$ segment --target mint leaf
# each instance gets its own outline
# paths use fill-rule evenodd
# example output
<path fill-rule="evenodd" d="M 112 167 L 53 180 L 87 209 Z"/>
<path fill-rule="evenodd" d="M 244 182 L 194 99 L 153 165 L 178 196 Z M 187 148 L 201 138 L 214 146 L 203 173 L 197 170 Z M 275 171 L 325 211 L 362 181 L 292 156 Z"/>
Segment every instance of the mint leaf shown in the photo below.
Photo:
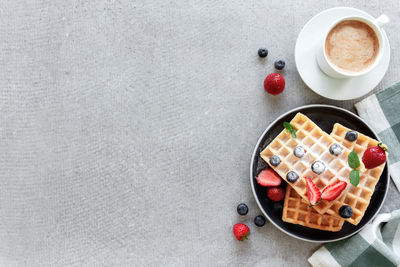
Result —
<path fill-rule="evenodd" d="M 353 151 L 349 153 L 348 158 L 348 163 L 351 168 L 354 169 L 358 168 L 360 165 L 360 161 L 356 152 L 354 151 Z"/>
<path fill-rule="evenodd" d="M 288 122 L 284 122 L 283 124 L 285 129 L 286 129 L 288 133 L 291 133 L 291 136 L 294 138 L 296 138 L 296 131 L 292 125 Z"/>
<path fill-rule="evenodd" d="M 283 124 L 285 128 L 287 131 L 288 132 L 292 132 L 294 129 L 292 125 L 288 122 L 284 122 Z"/>
<path fill-rule="evenodd" d="M 350 172 L 349 179 L 351 184 L 356 187 L 359 183 L 360 177 L 360 172 L 357 170 L 353 170 Z"/>

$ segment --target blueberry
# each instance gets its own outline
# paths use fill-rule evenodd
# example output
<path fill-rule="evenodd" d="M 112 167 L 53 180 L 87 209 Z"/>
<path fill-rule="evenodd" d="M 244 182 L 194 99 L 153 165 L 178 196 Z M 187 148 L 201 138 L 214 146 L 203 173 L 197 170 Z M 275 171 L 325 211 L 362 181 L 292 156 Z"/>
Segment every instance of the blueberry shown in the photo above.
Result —
<path fill-rule="evenodd" d="M 357 140 L 358 136 L 358 133 L 355 131 L 350 131 L 346 133 L 345 138 L 346 139 L 349 141 L 353 142 L 353 141 Z"/>
<path fill-rule="evenodd" d="M 311 168 L 314 173 L 318 174 L 322 174 L 325 170 L 325 168 L 326 168 L 324 163 L 320 161 L 316 161 L 312 163 Z"/>
<path fill-rule="evenodd" d="M 297 181 L 299 177 L 297 173 L 293 171 L 289 171 L 286 176 L 286 178 L 289 182 L 293 183 Z"/>
<path fill-rule="evenodd" d="M 283 60 L 276 60 L 274 63 L 274 67 L 278 70 L 282 70 L 285 66 L 285 61 Z"/>
<path fill-rule="evenodd" d="M 297 146 L 294 150 L 293 152 L 296 157 L 301 158 L 303 157 L 305 153 L 305 149 L 301 146 Z"/>
<path fill-rule="evenodd" d="M 259 215 L 254 218 L 254 222 L 256 226 L 260 227 L 264 226 L 264 225 L 266 221 L 264 217 L 265 216 Z"/>
<path fill-rule="evenodd" d="M 270 160 L 270 164 L 273 166 L 278 166 L 280 163 L 281 162 L 279 157 L 275 155 L 271 157 Z"/>
<path fill-rule="evenodd" d="M 331 154 L 337 156 L 341 154 L 342 152 L 342 147 L 338 144 L 334 144 L 330 146 L 329 151 Z"/>
<path fill-rule="evenodd" d="M 246 215 L 248 212 L 248 206 L 244 203 L 240 203 L 237 207 L 237 212 L 241 215 Z"/>
<path fill-rule="evenodd" d="M 265 48 L 260 48 L 258 51 L 259 58 L 260 57 L 265 58 L 268 54 L 268 50 Z"/>
<path fill-rule="evenodd" d="M 350 218 L 353 214 L 353 210 L 350 206 L 346 205 L 344 205 L 340 207 L 339 212 L 341 217 L 346 218 Z"/>

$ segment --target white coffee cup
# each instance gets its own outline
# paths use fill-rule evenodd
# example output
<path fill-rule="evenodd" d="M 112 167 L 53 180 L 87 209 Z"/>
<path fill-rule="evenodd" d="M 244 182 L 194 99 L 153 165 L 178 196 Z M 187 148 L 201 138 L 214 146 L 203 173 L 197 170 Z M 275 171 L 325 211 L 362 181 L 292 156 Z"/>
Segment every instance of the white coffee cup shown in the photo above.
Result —
<path fill-rule="evenodd" d="M 318 46 L 317 53 L 317 61 L 320 68 L 324 73 L 332 77 L 341 79 L 354 77 L 363 75 L 367 73 L 373 69 L 379 62 L 382 58 L 383 53 L 385 48 L 385 39 L 382 30 L 382 26 L 389 22 L 389 18 L 384 14 L 383 14 L 374 20 L 359 16 L 351 16 L 343 17 L 333 23 L 326 31 L 323 36 L 323 38 Z M 379 43 L 379 50 L 375 59 L 374 63 L 366 68 L 359 72 L 352 72 L 341 69 L 331 63 L 326 54 L 325 47 L 326 40 L 328 35 L 333 28 L 338 24 L 342 22 L 348 20 L 353 20 L 362 22 L 368 25 L 372 28 L 376 35 Z"/>

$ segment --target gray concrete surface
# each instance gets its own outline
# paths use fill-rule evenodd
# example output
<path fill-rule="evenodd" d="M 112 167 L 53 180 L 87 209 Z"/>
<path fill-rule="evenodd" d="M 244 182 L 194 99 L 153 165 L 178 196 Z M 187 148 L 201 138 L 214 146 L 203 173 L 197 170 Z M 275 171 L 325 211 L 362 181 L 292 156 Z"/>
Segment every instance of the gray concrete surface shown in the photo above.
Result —
<path fill-rule="evenodd" d="M 250 156 L 258 137 L 275 117 L 291 108 L 310 103 L 327 103 L 353 110 L 354 101 L 341 102 L 324 99 L 307 89 L 296 72 L 293 52 L 297 34 L 310 17 L 327 8 L 337 6 L 354 6 L 376 15 L 385 12 L 393 21 L 386 27 L 392 48 L 392 60 L 389 70 L 377 90 L 399 80 L 399 42 L 400 2 L 396 0 L 384 1 L 194 1 L 29 1 L 14 0 L 0 2 L 0 266 L 278 266 L 306 266 L 306 260 L 319 245 L 295 240 L 268 224 L 258 230 L 250 221 L 259 212 L 252 195 L 248 179 Z M 288 64 L 284 73 L 287 84 L 285 92 L 277 97 L 266 95 L 262 87 L 263 78 L 273 70 L 273 60 L 283 57 Z M 232 224 L 243 220 L 252 227 L 251 239 L 243 243 L 236 242 L 231 232 Z M 399 195 L 392 185 L 384 210 L 388 211 L 400 206 Z M 249 217 L 239 219 L 234 208 L 242 200 L 250 205 Z M 265 45 L 271 52 L 265 61 L 257 58 L 257 49 Z"/>

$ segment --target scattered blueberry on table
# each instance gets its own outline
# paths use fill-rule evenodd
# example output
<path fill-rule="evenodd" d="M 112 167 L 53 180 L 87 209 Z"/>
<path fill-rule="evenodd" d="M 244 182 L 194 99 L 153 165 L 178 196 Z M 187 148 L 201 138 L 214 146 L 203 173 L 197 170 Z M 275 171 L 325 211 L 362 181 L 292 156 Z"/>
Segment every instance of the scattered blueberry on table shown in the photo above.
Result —
<path fill-rule="evenodd" d="M 248 206 L 244 203 L 240 203 L 237 207 L 237 210 L 238 214 L 243 216 L 247 214 L 249 209 L 248 210 Z"/>
<path fill-rule="evenodd" d="M 266 221 L 264 217 L 265 216 L 259 215 L 255 217 L 254 220 L 254 224 L 259 227 L 260 227 L 264 226 Z"/>
<path fill-rule="evenodd" d="M 265 48 L 259 48 L 258 53 L 259 57 L 263 58 L 267 57 L 268 53 L 268 50 Z"/>
<path fill-rule="evenodd" d="M 280 70 L 282 70 L 285 66 L 285 61 L 283 60 L 276 60 L 274 63 L 274 65 L 275 69 Z"/>

